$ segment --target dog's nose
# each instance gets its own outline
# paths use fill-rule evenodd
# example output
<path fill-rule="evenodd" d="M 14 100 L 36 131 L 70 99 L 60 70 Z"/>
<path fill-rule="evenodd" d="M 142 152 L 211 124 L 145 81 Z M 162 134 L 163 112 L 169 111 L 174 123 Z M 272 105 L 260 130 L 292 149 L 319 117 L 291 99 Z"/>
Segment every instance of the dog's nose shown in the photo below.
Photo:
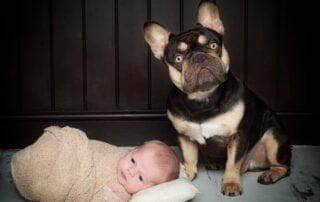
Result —
<path fill-rule="evenodd" d="M 202 54 L 198 54 L 194 56 L 193 61 L 195 63 L 202 63 L 206 58 L 206 56 Z"/>

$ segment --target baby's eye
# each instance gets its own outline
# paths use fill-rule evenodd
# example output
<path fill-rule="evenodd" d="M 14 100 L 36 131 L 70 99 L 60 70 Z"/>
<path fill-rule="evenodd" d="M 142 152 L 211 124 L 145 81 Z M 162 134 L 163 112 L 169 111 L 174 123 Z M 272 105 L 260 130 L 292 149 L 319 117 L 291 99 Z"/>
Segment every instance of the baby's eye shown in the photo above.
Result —
<path fill-rule="evenodd" d="M 136 163 L 134 159 L 135 158 L 131 158 L 131 161 L 134 165 Z"/>
<path fill-rule="evenodd" d="M 139 179 L 142 183 L 143 181 L 143 180 L 142 176 L 139 176 Z"/>

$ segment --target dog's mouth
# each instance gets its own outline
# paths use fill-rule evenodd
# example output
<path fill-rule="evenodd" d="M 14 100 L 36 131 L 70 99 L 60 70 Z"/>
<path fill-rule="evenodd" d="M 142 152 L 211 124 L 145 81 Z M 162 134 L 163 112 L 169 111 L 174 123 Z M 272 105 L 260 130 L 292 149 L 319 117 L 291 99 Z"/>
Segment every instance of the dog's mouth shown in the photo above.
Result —
<path fill-rule="evenodd" d="M 203 91 L 207 91 L 211 89 L 212 87 L 224 82 L 226 79 L 225 73 L 222 70 L 222 68 L 220 64 L 213 64 L 215 65 L 210 64 L 209 65 L 205 65 L 200 67 L 198 71 L 196 73 L 196 77 L 195 90 Z"/>
<path fill-rule="evenodd" d="M 209 88 L 213 85 L 215 78 L 213 73 L 211 69 L 207 67 L 202 67 L 204 68 L 201 68 L 197 76 L 197 85 L 200 91 L 201 90 L 209 90 Z"/>

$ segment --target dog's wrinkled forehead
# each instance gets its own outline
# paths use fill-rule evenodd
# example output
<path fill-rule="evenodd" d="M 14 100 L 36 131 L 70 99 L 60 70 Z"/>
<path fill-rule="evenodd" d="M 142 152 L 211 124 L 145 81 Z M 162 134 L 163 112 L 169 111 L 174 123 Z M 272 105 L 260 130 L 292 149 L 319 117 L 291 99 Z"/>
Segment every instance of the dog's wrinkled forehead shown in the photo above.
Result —
<path fill-rule="evenodd" d="M 218 33 L 213 30 L 212 30 L 199 26 L 199 27 L 189 30 L 188 30 L 177 35 L 171 35 L 169 41 L 168 47 L 167 47 L 165 56 L 168 61 L 172 61 L 175 56 L 175 54 L 179 53 L 183 53 L 185 54 L 189 52 L 204 51 L 204 47 L 209 43 L 215 42 L 216 43 L 220 46 L 222 46 L 223 41 L 222 40 L 222 36 Z"/>

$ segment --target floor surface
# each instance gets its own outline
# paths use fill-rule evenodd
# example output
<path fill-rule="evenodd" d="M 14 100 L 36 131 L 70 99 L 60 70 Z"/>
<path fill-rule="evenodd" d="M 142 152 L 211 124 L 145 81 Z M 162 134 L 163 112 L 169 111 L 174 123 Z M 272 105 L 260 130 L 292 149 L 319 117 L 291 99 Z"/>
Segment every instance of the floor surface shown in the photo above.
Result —
<path fill-rule="evenodd" d="M 320 202 L 320 146 L 293 146 L 292 165 L 291 175 L 274 184 L 268 185 L 262 185 L 257 182 L 257 178 L 261 172 L 248 172 L 242 175 L 241 179 L 244 192 L 241 196 L 233 197 L 229 197 L 225 196 L 220 193 L 221 182 L 223 171 L 209 171 L 205 170 L 204 166 L 200 164 L 197 178 L 193 182 L 200 192 L 191 202 L 235 202 L 239 201 L 244 202 Z M 19 195 L 16 190 L 10 175 L 9 163 L 14 150 L 0 151 L 0 202 L 22 202 L 24 201 Z"/>

